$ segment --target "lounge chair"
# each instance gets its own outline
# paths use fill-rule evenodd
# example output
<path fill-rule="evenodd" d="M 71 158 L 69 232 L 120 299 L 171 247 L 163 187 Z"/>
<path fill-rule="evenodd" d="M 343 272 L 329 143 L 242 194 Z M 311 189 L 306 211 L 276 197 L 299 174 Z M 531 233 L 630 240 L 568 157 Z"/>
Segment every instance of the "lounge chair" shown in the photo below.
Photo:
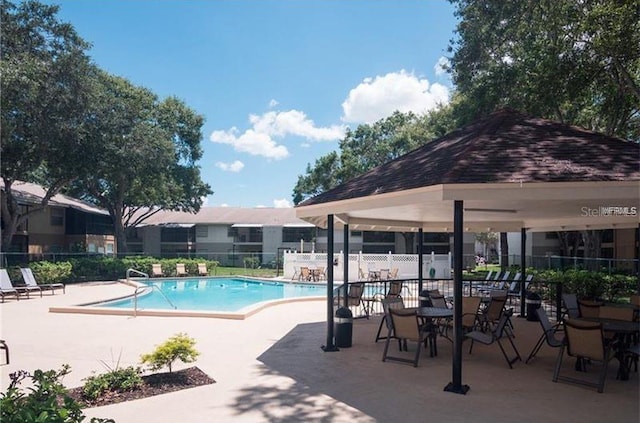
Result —
<path fill-rule="evenodd" d="M 156 264 L 152 264 L 152 277 L 162 277 L 164 276 L 161 264 L 157 263 Z"/>
<path fill-rule="evenodd" d="M 64 283 L 39 284 L 37 283 L 34 274 L 30 268 L 20 268 L 25 284 L 29 287 L 39 287 L 43 290 L 51 290 L 51 294 L 54 295 L 55 293 L 55 289 L 62 289 L 64 294 L 66 291 Z"/>
<path fill-rule="evenodd" d="M 182 276 L 186 276 L 187 274 L 184 263 L 177 263 L 176 266 L 176 276 L 180 277 Z"/>
<path fill-rule="evenodd" d="M 42 289 L 38 286 L 15 286 L 13 285 L 6 269 L 0 269 L 0 277 L 1 283 L 0 288 L 4 291 L 11 291 L 11 288 L 15 290 L 20 294 L 26 294 L 27 298 L 29 298 L 30 293 L 36 291 L 40 293 L 40 297 L 42 297 Z"/>
<path fill-rule="evenodd" d="M 361 307 L 362 311 L 367 319 L 369 319 L 369 308 L 367 304 L 363 299 L 364 287 L 364 283 L 360 282 L 348 284 L 347 303 L 347 307 Z M 343 306 L 344 286 L 340 288 L 340 294 L 336 297 L 334 297 L 334 304 L 338 306 Z"/>
<path fill-rule="evenodd" d="M 208 276 L 208 272 L 206 263 L 198 263 L 198 275 L 201 276 Z"/>
<path fill-rule="evenodd" d="M 6 269 L 0 269 L 1 274 L 0 281 L 0 293 L 3 304 L 6 297 L 15 297 L 18 301 L 20 298 L 20 292 L 12 286 L 11 282 Z"/>

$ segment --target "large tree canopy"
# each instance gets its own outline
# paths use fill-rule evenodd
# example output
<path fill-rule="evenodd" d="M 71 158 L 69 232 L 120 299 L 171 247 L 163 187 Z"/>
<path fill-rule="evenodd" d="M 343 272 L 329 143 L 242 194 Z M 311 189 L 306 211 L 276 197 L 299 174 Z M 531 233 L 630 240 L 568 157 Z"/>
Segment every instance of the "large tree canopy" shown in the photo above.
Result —
<path fill-rule="evenodd" d="M 460 19 L 456 36 L 450 47 L 452 76 L 458 92 L 464 100 L 457 105 L 456 112 L 459 122 L 464 123 L 486 114 L 499 107 L 508 106 L 536 115 L 633 140 L 640 141 L 640 7 L 636 1 L 593 0 L 587 1 L 563 0 L 521 1 L 485 0 L 450 0 L 457 8 L 457 15 Z"/>
<path fill-rule="evenodd" d="M 149 90 L 135 86 L 125 79 L 102 72 L 97 79 L 90 111 L 94 119 L 89 133 L 101 146 L 91 158 L 93 173 L 75 181 L 71 194 L 94 203 L 108 210 L 114 221 L 119 252 L 126 252 L 126 246 L 124 233 L 125 227 L 134 226 L 152 214 L 163 209 L 197 212 L 202 204 L 202 198 L 212 193 L 210 187 L 201 180 L 199 168 L 196 163 L 202 156 L 201 145 L 203 118 L 190 109 L 181 101 L 173 97 L 161 101 Z"/>
<path fill-rule="evenodd" d="M 340 153 L 332 152 L 317 159 L 313 167 L 308 163 L 305 175 L 299 175 L 297 183 L 293 191 L 293 198 L 294 204 L 298 204 L 305 199 L 323 192 L 367 171 L 414 149 L 428 141 L 443 135 L 454 128 L 454 122 L 446 106 L 438 110 L 420 116 L 410 112 L 406 113 L 397 112 L 372 124 L 359 125 L 355 130 L 348 129 L 345 136 L 339 145 Z"/>
<path fill-rule="evenodd" d="M 6 0 L 2 0 L 0 33 L 0 64 L 2 103 L 0 109 L 1 142 L 0 147 L 2 162 L 0 170 L 4 185 L 1 203 L 3 228 L 2 249 L 8 249 L 16 229 L 31 214 L 46 206 L 50 198 L 72 180 L 87 171 L 87 163 L 83 158 L 91 154 L 92 140 L 86 137 L 83 129 L 87 118 L 85 111 L 88 100 L 89 85 L 94 69 L 85 53 L 89 45 L 79 37 L 70 25 L 57 20 L 58 7 L 45 5 L 32 1 L 24 1 L 17 6 Z M 33 207 L 27 211 L 19 208 L 11 186 L 18 180 L 40 182 L 48 190 L 39 207 Z"/>

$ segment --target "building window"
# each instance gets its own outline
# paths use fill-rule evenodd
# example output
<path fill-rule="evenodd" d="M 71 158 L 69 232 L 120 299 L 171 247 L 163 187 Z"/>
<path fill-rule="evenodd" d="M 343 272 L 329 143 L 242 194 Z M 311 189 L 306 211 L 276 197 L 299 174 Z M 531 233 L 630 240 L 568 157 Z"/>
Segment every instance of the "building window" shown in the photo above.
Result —
<path fill-rule="evenodd" d="M 64 217 L 65 213 L 64 209 L 60 208 L 51 208 L 50 211 L 50 225 L 53 226 L 64 226 Z"/>
<path fill-rule="evenodd" d="M 209 234 L 208 233 L 208 226 L 197 226 L 196 229 L 196 238 L 208 238 Z"/>
<path fill-rule="evenodd" d="M 311 242 L 313 238 L 314 234 L 314 228 L 308 227 L 283 227 L 283 242 L 299 242 L 301 238 L 306 242 Z"/>
<path fill-rule="evenodd" d="M 167 227 L 161 229 L 161 242 L 194 242 L 194 232 L 193 228 L 165 228 Z"/>
<path fill-rule="evenodd" d="M 363 234 L 363 242 L 370 243 L 395 243 L 395 232 L 371 231 L 365 231 Z"/>

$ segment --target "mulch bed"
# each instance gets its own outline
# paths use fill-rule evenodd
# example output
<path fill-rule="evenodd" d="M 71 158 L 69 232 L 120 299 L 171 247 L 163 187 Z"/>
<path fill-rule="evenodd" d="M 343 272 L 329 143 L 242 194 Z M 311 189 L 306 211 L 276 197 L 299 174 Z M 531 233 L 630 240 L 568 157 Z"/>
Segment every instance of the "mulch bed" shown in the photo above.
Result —
<path fill-rule="evenodd" d="M 197 367 L 191 367 L 186 369 L 181 370 L 170 373 L 158 373 L 142 376 L 143 384 L 140 388 L 129 392 L 108 392 L 93 401 L 88 401 L 82 397 L 82 387 L 74 388 L 69 390 L 69 395 L 76 400 L 81 403 L 83 407 L 94 407 L 101 406 L 148 397 L 180 390 L 215 383 L 215 380 L 211 378 Z"/>

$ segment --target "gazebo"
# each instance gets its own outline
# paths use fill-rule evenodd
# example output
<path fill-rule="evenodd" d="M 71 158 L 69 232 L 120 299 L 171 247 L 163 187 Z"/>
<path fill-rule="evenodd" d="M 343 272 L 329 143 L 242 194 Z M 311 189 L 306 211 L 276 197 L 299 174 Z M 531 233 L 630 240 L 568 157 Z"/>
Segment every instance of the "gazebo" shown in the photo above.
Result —
<path fill-rule="evenodd" d="M 523 248 L 528 231 L 560 231 L 617 228 L 639 228 L 640 178 L 640 144 L 552 121 L 529 116 L 511 109 L 501 109 L 482 119 L 450 133 L 398 158 L 373 169 L 335 188 L 304 201 L 296 209 L 296 216 L 328 231 L 328 262 L 333 257 L 333 228 L 341 225 L 347 234 L 349 230 L 363 230 L 417 232 L 420 246 L 423 232 L 453 232 L 454 292 L 454 336 L 452 381 L 444 390 L 465 394 L 469 387 L 462 384 L 462 329 L 460 325 L 462 296 L 462 232 L 521 232 Z M 333 266 L 328 263 L 327 335 L 326 352 L 335 349 L 333 345 Z"/>

